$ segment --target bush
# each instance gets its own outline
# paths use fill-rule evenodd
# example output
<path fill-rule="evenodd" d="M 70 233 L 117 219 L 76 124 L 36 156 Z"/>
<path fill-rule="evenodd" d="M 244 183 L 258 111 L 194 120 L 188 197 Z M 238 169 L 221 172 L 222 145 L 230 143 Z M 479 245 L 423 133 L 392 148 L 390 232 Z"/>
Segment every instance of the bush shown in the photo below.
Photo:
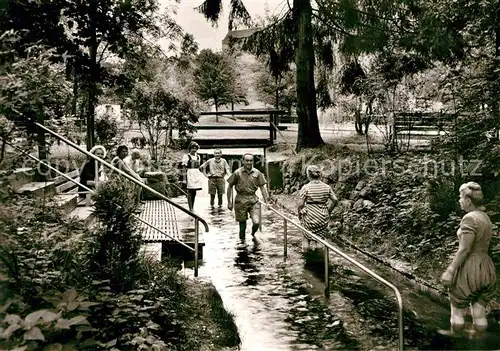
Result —
<path fill-rule="evenodd" d="M 98 142 L 102 145 L 108 150 L 112 149 L 115 143 L 115 140 L 118 135 L 118 124 L 116 120 L 112 117 L 107 114 L 96 120 L 95 127 L 96 134 Z"/>
<path fill-rule="evenodd" d="M 141 244 L 141 237 L 136 228 L 133 213 L 136 208 L 136 200 L 137 192 L 134 185 L 126 180 L 112 178 L 97 189 L 94 199 L 95 213 L 101 224 L 100 228 L 94 233 L 94 240 L 90 240 L 88 250 L 89 254 L 90 270 L 96 280 L 109 280 L 111 289 L 116 292 L 121 292 L 131 290 L 138 278 L 140 261 L 139 256 L 139 251 Z"/>
<path fill-rule="evenodd" d="M 440 220 L 446 220 L 451 213 L 458 213 L 459 208 L 457 199 L 458 195 L 453 181 L 445 179 L 438 179 L 436 180 L 431 180 L 428 185 L 427 192 L 428 199 L 430 208 L 432 212 L 438 215 Z"/>

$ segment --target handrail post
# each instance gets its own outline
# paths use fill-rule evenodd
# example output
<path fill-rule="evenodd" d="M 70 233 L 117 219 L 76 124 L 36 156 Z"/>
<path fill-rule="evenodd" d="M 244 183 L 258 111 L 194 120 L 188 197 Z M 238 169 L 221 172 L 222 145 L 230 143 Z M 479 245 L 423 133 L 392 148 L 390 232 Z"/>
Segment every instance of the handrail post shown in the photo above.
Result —
<path fill-rule="evenodd" d="M 198 243 L 199 223 L 197 217 L 195 220 L 195 230 L 194 253 L 194 276 L 197 277 L 198 277 L 198 249 L 199 243 Z"/>
<path fill-rule="evenodd" d="M 285 219 L 283 220 L 284 226 L 284 254 L 285 260 L 287 257 L 287 220 Z"/>
<path fill-rule="evenodd" d="M 325 270 L 324 274 L 325 284 L 325 290 L 324 292 L 326 297 L 329 298 L 330 296 L 330 288 L 329 261 L 329 249 L 325 244 L 324 249 L 324 266 Z"/>
<path fill-rule="evenodd" d="M 403 299 L 397 287 L 357 261 L 321 237 L 320 237 L 308 230 L 279 211 L 271 207 L 267 207 L 273 212 L 302 231 L 302 232 L 307 234 L 317 242 L 323 244 L 325 247 L 325 259 L 324 257 L 325 265 L 325 295 L 329 296 L 330 285 L 329 278 L 329 250 L 330 250 L 351 263 L 387 287 L 389 287 L 395 294 L 399 312 L 398 317 L 399 321 L 398 325 L 399 331 L 399 350 L 404 350 L 404 318 L 403 320 L 404 312 Z"/>

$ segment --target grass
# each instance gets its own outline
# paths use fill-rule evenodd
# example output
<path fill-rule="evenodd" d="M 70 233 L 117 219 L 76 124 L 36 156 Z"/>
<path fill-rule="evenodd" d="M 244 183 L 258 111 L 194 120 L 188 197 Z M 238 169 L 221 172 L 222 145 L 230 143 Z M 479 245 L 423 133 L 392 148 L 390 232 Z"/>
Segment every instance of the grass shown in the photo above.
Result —
<path fill-rule="evenodd" d="M 226 347 L 232 347 L 240 344 L 241 341 L 234 320 L 234 315 L 226 310 L 219 294 L 214 287 L 209 287 L 206 296 L 210 305 L 211 318 L 218 327 L 220 333 L 219 336 L 219 346 Z"/>
<path fill-rule="evenodd" d="M 218 350 L 237 347 L 241 341 L 235 324 L 233 315 L 226 311 L 221 298 L 214 286 L 208 283 L 185 280 L 185 289 L 186 310 L 183 312 L 190 316 L 184 323 L 185 334 L 189 336 L 186 345 L 183 346 L 182 350 Z"/>

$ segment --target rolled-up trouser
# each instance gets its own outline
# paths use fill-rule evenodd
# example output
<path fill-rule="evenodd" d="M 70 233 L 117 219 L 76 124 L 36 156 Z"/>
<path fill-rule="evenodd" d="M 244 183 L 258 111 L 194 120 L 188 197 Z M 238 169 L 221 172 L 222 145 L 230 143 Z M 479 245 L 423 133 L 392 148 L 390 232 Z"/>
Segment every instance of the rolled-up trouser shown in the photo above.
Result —
<path fill-rule="evenodd" d="M 261 206 L 257 196 L 254 194 L 244 194 L 238 193 L 235 198 L 234 203 L 235 220 L 238 222 L 245 222 L 248 218 L 249 213 L 251 218 L 260 218 L 260 210 Z"/>
<path fill-rule="evenodd" d="M 209 195 L 214 195 L 218 194 L 219 195 L 223 195 L 225 192 L 225 179 L 222 177 L 210 177 L 208 180 L 208 189 Z"/>

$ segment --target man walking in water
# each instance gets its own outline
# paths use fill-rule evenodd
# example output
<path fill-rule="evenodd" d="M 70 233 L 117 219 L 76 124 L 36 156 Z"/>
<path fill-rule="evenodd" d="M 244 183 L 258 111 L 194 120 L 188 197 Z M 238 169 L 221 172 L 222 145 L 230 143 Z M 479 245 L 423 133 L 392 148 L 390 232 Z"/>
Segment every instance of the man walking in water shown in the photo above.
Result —
<path fill-rule="evenodd" d="M 213 208 L 215 200 L 216 194 L 218 198 L 218 206 L 222 208 L 223 199 L 223 195 L 225 192 L 225 181 L 224 177 L 231 174 L 229 166 L 226 160 L 222 156 L 222 152 L 219 148 L 214 151 L 214 157 L 206 161 L 200 168 L 203 173 L 208 179 L 208 188 L 210 196 L 210 204 Z"/>
<path fill-rule="evenodd" d="M 241 238 L 245 236 L 247 218 L 249 213 L 252 221 L 252 235 L 255 235 L 261 222 L 261 205 L 255 191 L 260 188 L 265 203 L 267 204 L 269 198 L 266 186 L 267 183 L 262 173 L 253 167 L 254 163 L 254 159 L 252 154 L 247 153 L 243 157 L 243 166 L 236 170 L 227 180 L 229 185 L 227 193 L 228 209 L 232 210 L 233 206 L 232 187 L 234 186 L 237 192 L 234 203 L 235 220 L 239 223 L 239 233 Z"/>

